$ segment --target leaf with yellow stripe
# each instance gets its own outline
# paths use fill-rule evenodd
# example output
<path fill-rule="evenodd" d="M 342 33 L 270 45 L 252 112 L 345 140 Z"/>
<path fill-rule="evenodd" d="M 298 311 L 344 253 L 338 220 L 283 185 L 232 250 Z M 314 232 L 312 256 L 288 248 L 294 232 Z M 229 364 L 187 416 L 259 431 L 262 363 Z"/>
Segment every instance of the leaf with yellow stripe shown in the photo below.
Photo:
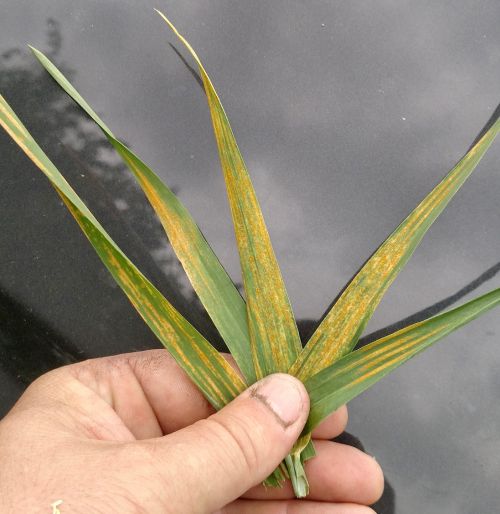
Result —
<path fill-rule="evenodd" d="M 161 12 L 157 11 L 192 55 L 199 68 L 207 97 L 227 191 L 239 253 L 246 296 L 248 321 L 252 353 L 257 379 L 277 371 L 287 371 L 293 363 L 301 350 L 300 338 L 284 284 L 263 217 L 253 186 L 224 109 L 209 77 L 196 53 L 187 41 Z"/>
<path fill-rule="evenodd" d="M 472 172 L 500 130 L 500 119 L 498 119 L 471 148 L 449 173 L 396 229 L 371 257 L 354 278 L 316 330 L 289 372 L 300 379 L 305 380 L 351 351 L 356 344 L 366 325 L 385 292 L 411 256 L 425 234 L 435 220 Z"/>
<path fill-rule="evenodd" d="M 30 47 L 39 61 L 56 81 L 70 96 L 98 125 L 132 172 L 158 216 L 166 232 L 170 242 L 194 289 L 229 349 L 249 385 L 256 380 L 255 371 L 252 363 L 245 302 L 185 206 L 149 167 L 118 139 L 67 79 L 47 57 L 37 49 Z"/>
<path fill-rule="evenodd" d="M 25 153 L 48 178 L 93 246 L 100 258 L 146 323 L 215 408 L 220 409 L 246 388 L 244 382 L 228 363 L 182 315 L 172 306 L 123 253 L 99 223 L 46 155 L 37 144 L 2 96 L 0 94 L 0 124 Z"/>
<path fill-rule="evenodd" d="M 455 330 L 500 304 L 500 287 L 459 307 L 421 322 L 416 323 L 350 353 L 305 381 L 305 385 L 309 393 L 311 404 L 310 414 L 304 432 L 307 433 L 313 430 L 326 416 L 354 398 L 390 372 L 414 356 Z"/>
<path fill-rule="evenodd" d="M 247 302 L 248 322 L 253 360 L 257 378 L 261 378 L 276 371 L 287 371 L 296 359 L 302 348 L 297 328 L 285 287 L 264 220 L 253 186 L 224 109 L 208 75 L 195 51 L 187 41 L 161 12 L 157 11 L 192 55 L 198 65 L 207 97 L 227 191 L 234 226 Z M 301 497 L 307 495 L 309 489 L 302 462 L 316 454 L 308 436 L 296 444 L 285 462 L 297 496 Z"/>

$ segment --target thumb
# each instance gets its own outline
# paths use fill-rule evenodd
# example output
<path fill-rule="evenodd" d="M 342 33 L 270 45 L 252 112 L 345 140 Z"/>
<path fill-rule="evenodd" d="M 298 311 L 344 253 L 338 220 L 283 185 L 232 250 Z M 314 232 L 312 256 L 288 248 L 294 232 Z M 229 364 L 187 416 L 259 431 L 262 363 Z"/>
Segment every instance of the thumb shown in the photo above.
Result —
<path fill-rule="evenodd" d="M 309 399 L 303 384 L 289 374 L 273 374 L 256 383 L 217 413 L 188 427 L 163 438 L 154 453 L 170 479 L 175 481 L 175 502 L 182 506 L 182 512 L 212 512 L 227 504 L 264 479 L 276 468 L 289 451 L 301 433 L 309 412 Z"/>

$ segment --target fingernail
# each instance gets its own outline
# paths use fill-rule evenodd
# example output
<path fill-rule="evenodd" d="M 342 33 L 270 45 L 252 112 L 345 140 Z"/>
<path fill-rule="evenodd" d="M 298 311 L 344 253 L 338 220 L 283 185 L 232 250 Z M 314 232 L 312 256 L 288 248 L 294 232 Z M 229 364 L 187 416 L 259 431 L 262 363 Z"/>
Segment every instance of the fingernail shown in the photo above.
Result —
<path fill-rule="evenodd" d="M 251 391 L 251 396 L 264 404 L 274 415 L 279 423 L 285 428 L 294 424 L 300 416 L 304 408 L 304 393 L 300 384 L 295 378 L 285 374 L 275 374 L 264 379 L 255 386 Z"/>

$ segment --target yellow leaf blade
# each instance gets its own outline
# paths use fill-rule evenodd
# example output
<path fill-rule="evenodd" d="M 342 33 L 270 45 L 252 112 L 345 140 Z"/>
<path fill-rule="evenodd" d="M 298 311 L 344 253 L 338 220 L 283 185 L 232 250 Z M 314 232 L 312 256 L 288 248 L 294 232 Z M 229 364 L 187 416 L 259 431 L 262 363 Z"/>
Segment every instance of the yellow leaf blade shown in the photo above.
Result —
<path fill-rule="evenodd" d="M 161 12 L 157 11 L 189 51 L 199 67 L 208 101 L 234 225 L 246 295 L 250 337 L 255 370 L 258 379 L 276 371 L 286 371 L 295 360 L 301 349 L 300 338 L 281 274 L 254 189 L 224 109 L 209 77 L 196 53 L 187 41 Z"/>
<path fill-rule="evenodd" d="M 135 177 L 162 223 L 171 245 L 183 267 L 194 289 L 229 349 L 248 383 L 255 383 L 255 373 L 251 359 L 250 340 L 248 332 L 245 302 L 201 232 L 188 210 L 176 196 L 146 164 L 118 139 L 67 79 L 47 57 L 37 49 L 30 47 L 41 64 L 56 81 L 70 96 L 98 125 Z"/>
<path fill-rule="evenodd" d="M 76 220 L 103 262 L 141 316 L 179 364 L 196 384 L 214 407 L 220 409 L 246 388 L 245 384 L 229 364 L 161 294 L 122 252 L 38 145 L 1 95 L 0 96 L 0 124 L 25 153 L 48 178 Z"/>
<path fill-rule="evenodd" d="M 449 173 L 396 229 L 371 257 L 353 279 L 319 326 L 289 371 L 303 381 L 334 362 L 352 350 L 379 302 L 388 288 L 411 256 L 425 234 L 435 220 L 472 172 L 500 130 L 500 119 L 498 119 L 472 147 Z"/>
<path fill-rule="evenodd" d="M 305 381 L 305 385 L 309 393 L 311 404 L 310 415 L 303 433 L 308 433 L 332 412 L 354 398 L 373 385 L 379 380 L 412 357 L 418 354 L 450 333 L 500 304 L 500 289 L 496 289 L 452 310 L 414 324 L 378 340 L 350 353 Z"/>

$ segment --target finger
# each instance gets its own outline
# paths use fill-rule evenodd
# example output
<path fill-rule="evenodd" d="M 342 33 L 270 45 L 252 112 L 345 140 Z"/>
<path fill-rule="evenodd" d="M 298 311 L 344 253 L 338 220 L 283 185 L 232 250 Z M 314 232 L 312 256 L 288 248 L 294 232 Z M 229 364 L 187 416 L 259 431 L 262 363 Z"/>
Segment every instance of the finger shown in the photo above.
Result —
<path fill-rule="evenodd" d="M 317 456 L 305 462 L 305 467 L 310 486 L 310 491 L 308 499 L 330 502 L 351 502 L 366 505 L 370 505 L 378 500 L 383 493 L 384 483 L 383 473 L 378 463 L 371 457 L 356 448 L 338 443 L 327 441 L 315 441 Z M 282 488 L 265 488 L 261 485 L 251 489 L 244 494 L 244 498 L 261 499 L 290 499 L 294 497 L 293 491 L 288 481 Z"/>
<path fill-rule="evenodd" d="M 97 359 L 92 359 L 63 369 L 70 372 L 77 372 L 77 378 L 111 404 L 128 429 L 139 439 L 151 438 L 174 432 L 214 413 L 214 409 L 166 350 L 159 349 L 125 354 Z M 313 439 L 330 439 L 342 433 L 347 424 L 347 410 L 344 405 L 323 421 L 313 432 Z M 228 353 L 225 358 L 232 359 Z"/>
<path fill-rule="evenodd" d="M 271 501 L 237 500 L 224 508 L 216 514 L 376 514 L 371 508 L 364 506 L 353 504 L 330 504 L 305 500 Z"/>
<path fill-rule="evenodd" d="M 335 411 L 326 418 L 313 430 L 312 435 L 313 439 L 332 439 L 342 433 L 346 428 L 348 421 L 348 411 L 345 405 Z"/>
<path fill-rule="evenodd" d="M 148 401 L 156 415 L 159 424 L 164 434 L 169 434 L 192 424 L 213 414 L 215 410 L 206 399 L 198 388 L 165 349 L 127 354 L 127 358 L 131 365 Z"/>
<path fill-rule="evenodd" d="M 91 439 L 127 441 L 145 437 L 157 437 L 163 434 L 155 415 L 131 367 L 125 358 L 118 356 L 114 358 L 94 359 L 56 369 L 43 375 L 30 385 L 16 405 L 13 412 L 26 409 L 34 410 L 43 417 L 49 416 L 62 429 L 61 425 L 79 435 L 85 435 Z M 50 413 L 57 412 L 57 417 Z"/>
<path fill-rule="evenodd" d="M 305 387 L 296 379 L 286 374 L 277 374 L 267 377 L 253 386 L 217 413 L 186 428 L 162 438 L 140 442 L 141 446 L 154 456 L 155 467 L 163 472 L 164 488 L 168 492 L 167 484 L 176 483 L 176 501 L 179 505 L 179 510 L 171 509 L 176 512 L 213 512 L 239 497 L 242 493 L 263 480 L 271 473 L 286 455 L 300 434 L 308 415 L 309 401 Z"/>
<path fill-rule="evenodd" d="M 127 428 L 139 439 L 158 437 L 176 431 L 216 412 L 196 386 L 165 349 L 160 349 L 126 354 L 90 360 L 63 368 L 57 371 L 64 372 L 67 376 L 77 380 L 111 405 Z"/>

